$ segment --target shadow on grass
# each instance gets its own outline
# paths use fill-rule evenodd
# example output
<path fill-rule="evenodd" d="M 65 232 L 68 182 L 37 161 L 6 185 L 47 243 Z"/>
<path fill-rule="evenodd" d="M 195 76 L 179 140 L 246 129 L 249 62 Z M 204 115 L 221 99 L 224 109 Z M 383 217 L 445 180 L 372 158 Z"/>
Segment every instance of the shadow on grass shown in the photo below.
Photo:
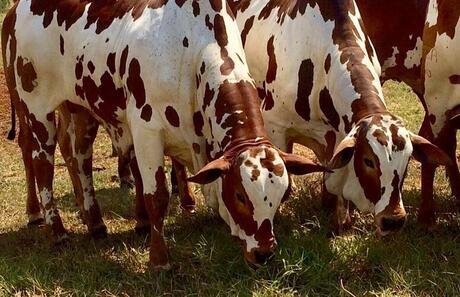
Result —
<path fill-rule="evenodd" d="M 327 218 L 320 210 L 320 204 L 317 194 L 304 190 L 296 193 L 283 206 L 275 222 L 275 231 L 279 245 L 275 259 L 255 272 L 245 264 L 239 247 L 231 237 L 227 226 L 212 212 L 206 209 L 199 209 L 197 214 L 191 217 L 179 215 L 173 211 L 164 231 L 171 251 L 172 271 L 158 273 L 147 269 L 149 242 L 147 238 L 137 236 L 132 230 L 116 231 L 105 239 L 94 241 L 85 233 L 72 233 L 68 244 L 58 247 L 51 246 L 41 230 L 24 228 L 0 235 L 0 288 L 9 293 L 25 290 L 54 294 L 58 290 L 79 295 L 109 294 L 150 295 L 250 295 L 255 292 L 260 295 L 271 296 L 278 294 L 318 295 L 327 296 L 345 295 L 344 287 L 358 296 L 375 293 L 448 296 L 460 293 L 460 261 L 458 217 L 453 221 L 441 222 L 437 230 L 429 233 L 419 227 L 412 212 L 404 229 L 400 233 L 378 240 L 372 233 L 373 226 L 368 216 L 358 216 L 355 229 L 339 237 L 327 238 Z M 129 211 L 132 196 L 123 194 L 119 189 L 102 189 L 97 194 L 106 216 L 115 209 L 122 219 L 132 217 Z M 73 208 L 73 195 L 65 195 L 62 209 Z M 403 194 L 411 200 L 419 195 L 418 191 L 407 191 Z M 116 215 L 111 221 L 117 223 Z"/>

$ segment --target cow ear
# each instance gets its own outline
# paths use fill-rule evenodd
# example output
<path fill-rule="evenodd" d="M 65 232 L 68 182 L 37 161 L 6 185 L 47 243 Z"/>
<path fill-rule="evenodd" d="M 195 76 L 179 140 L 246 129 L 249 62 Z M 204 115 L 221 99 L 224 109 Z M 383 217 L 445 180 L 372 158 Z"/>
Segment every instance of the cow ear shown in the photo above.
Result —
<path fill-rule="evenodd" d="M 230 163 L 226 159 L 222 157 L 211 162 L 204 166 L 199 172 L 192 176 L 187 179 L 188 181 L 200 184 L 206 184 L 210 183 L 214 181 L 221 176 L 224 172 L 228 171 L 230 167 Z"/>
<path fill-rule="evenodd" d="M 318 172 L 331 172 L 330 170 L 323 166 L 305 157 L 299 156 L 294 154 L 281 152 L 280 155 L 284 162 L 288 172 L 295 175 L 304 175 L 309 173 Z"/>
<path fill-rule="evenodd" d="M 339 143 L 329 164 L 330 169 L 336 169 L 341 168 L 348 164 L 351 159 L 353 156 L 356 144 L 356 138 L 354 137 L 348 137 L 350 138 L 346 138 Z"/>
<path fill-rule="evenodd" d="M 435 165 L 451 165 L 453 161 L 447 154 L 438 147 L 430 142 L 426 139 L 420 136 L 410 132 L 410 138 L 412 143 L 413 149 L 412 156 L 418 161 L 422 163 L 429 163 Z"/>

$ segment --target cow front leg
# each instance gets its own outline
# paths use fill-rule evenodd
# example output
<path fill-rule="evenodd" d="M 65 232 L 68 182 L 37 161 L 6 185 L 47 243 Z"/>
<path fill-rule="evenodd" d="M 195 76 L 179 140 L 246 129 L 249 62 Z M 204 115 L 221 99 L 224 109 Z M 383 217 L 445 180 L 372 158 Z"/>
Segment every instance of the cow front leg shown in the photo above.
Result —
<path fill-rule="evenodd" d="M 349 201 L 343 199 L 343 197 L 332 194 L 327 191 L 324 186 L 322 201 L 323 206 L 330 214 L 330 226 L 331 230 L 334 235 L 339 235 L 351 228 L 352 222 L 349 211 Z"/>
<path fill-rule="evenodd" d="M 163 233 L 164 220 L 169 202 L 169 194 L 166 183 L 166 177 L 164 169 L 164 145 L 162 139 L 162 131 L 157 131 L 138 126 L 136 121 L 132 126 L 134 145 L 134 149 L 136 153 L 137 163 L 142 180 L 144 201 L 150 222 L 151 245 L 150 250 L 150 266 L 156 270 L 166 269 L 170 269 L 168 250 Z"/>
<path fill-rule="evenodd" d="M 195 199 L 192 193 L 192 190 L 189 183 L 187 181 L 187 176 L 185 166 L 178 162 L 172 159 L 172 172 L 171 176 L 175 176 L 177 184 L 178 192 L 181 202 L 181 209 L 187 213 L 195 213 Z M 171 179 L 171 180 L 173 184 L 173 179 Z"/>
<path fill-rule="evenodd" d="M 41 201 L 41 206 L 45 215 L 45 222 L 46 228 L 51 235 L 53 242 L 58 243 L 67 238 L 66 231 L 64 227 L 53 197 L 54 158 L 56 143 L 56 129 L 54 115 L 54 111 L 51 114 L 45 115 L 31 113 L 29 117 L 29 123 L 33 137 L 32 163 L 34 172 L 41 173 L 36 175 L 37 186 Z"/>
<path fill-rule="evenodd" d="M 131 171 L 133 175 L 135 186 L 135 213 L 136 219 L 135 232 L 140 235 L 144 236 L 150 234 L 151 226 L 144 199 L 143 190 L 143 184 L 141 175 L 138 168 L 137 161 L 135 157 L 133 157 L 130 163 Z"/>
<path fill-rule="evenodd" d="M 134 187 L 135 183 L 131 177 L 131 173 L 132 173 L 130 169 L 131 165 L 131 158 L 129 153 L 127 153 L 117 152 L 118 160 L 118 173 L 120 181 L 120 188 L 123 189 L 131 189 Z"/>

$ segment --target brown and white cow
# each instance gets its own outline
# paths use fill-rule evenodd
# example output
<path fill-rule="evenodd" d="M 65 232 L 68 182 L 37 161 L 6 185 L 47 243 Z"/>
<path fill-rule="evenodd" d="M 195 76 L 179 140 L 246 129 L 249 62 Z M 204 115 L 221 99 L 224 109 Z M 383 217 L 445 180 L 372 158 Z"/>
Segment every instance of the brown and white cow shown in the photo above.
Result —
<path fill-rule="evenodd" d="M 288 170 L 300 174 L 326 169 L 304 158 L 278 151 L 267 139 L 256 91 L 246 65 L 237 26 L 223 0 L 198 1 L 124 0 L 77 1 L 67 0 L 46 1 L 34 0 L 18 0 L 6 15 L 2 30 L 3 57 L 8 87 L 21 124 L 28 129 L 27 138 L 30 148 L 33 170 L 38 173 L 36 179 L 47 226 L 55 240 L 63 239 L 66 233 L 54 201 L 52 187 L 56 138 L 54 110 L 66 100 L 86 108 L 105 126 L 118 149 L 127 151 L 133 145 L 142 184 L 144 200 L 151 227 L 150 264 L 157 268 L 169 267 L 168 253 L 163 234 L 163 221 L 168 205 L 168 192 L 165 182 L 164 155 L 169 155 L 196 171 L 201 168 L 190 180 L 204 184 L 220 179 L 209 187 L 216 194 L 220 213 L 231 229 L 232 234 L 242 240 L 245 258 L 252 263 L 261 263 L 273 253 L 276 243 L 273 231 L 273 217 L 282 198 L 289 189 Z M 96 201 L 85 201 L 85 212 L 98 211 Z"/>
<path fill-rule="evenodd" d="M 409 158 L 412 155 L 422 162 L 431 161 L 444 164 L 450 161 L 440 150 L 425 139 L 412 133 L 405 128 L 403 121 L 389 113 L 384 102 L 379 76 L 378 61 L 373 58 L 373 48 L 361 24 L 360 14 L 354 1 L 296 0 L 243 0 L 231 3 L 239 27 L 249 66 L 263 100 L 262 107 L 267 130 L 274 143 L 285 150 L 293 141 L 311 148 L 322 162 L 330 165 L 335 171 L 325 176 L 326 190 L 337 198 L 337 224 L 339 229 L 348 219 L 348 215 L 341 206 L 344 199 L 352 201 L 360 210 L 374 212 L 378 232 L 383 235 L 402 227 L 406 214 L 401 197 L 401 189 Z"/>
<path fill-rule="evenodd" d="M 460 49 L 460 37 L 458 33 L 460 10 L 460 5 L 459 1 L 413 0 L 404 1 L 392 0 L 376 0 L 372 1 L 356 0 L 362 14 L 364 23 L 375 46 L 378 57 L 382 65 L 382 79 L 387 80 L 391 79 L 404 82 L 410 86 L 418 96 L 425 108 L 425 117 L 421 128 L 420 134 L 439 146 L 452 160 L 456 160 L 456 131 L 459 127 L 458 118 L 460 105 L 459 82 L 460 66 L 455 60 L 456 55 Z M 436 165 L 425 161 L 422 165 L 422 202 L 419 211 L 419 221 L 427 225 L 431 225 L 435 223 L 433 192 L 433 183 Z M 460 205 L 460 175 L 456 161 L 446 167 L 452 191 Z"/>

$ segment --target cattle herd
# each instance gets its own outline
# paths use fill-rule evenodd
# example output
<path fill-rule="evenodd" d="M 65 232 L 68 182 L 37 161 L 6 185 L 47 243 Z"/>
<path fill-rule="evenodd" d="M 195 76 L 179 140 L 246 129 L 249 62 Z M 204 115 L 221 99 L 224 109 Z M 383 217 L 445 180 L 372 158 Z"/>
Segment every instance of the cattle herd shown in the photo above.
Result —
<path fill-rule="evenodd" d="M 378 234 L 382 236 L 401 229 L 406 217 L 401 192 L 410 156 L 422 164 L 422 194 L 418 220 L 425 225 L 434 224 L 433 177 L 437 165 L 445 165 L 453 194 L 460 201 L 460 176 L 456 160 L 456 131 L 460 124 L 460 63 L 455 59 L 460 47 L 460 2 L 456 0 L 77 0 L 17 0 L 4 18 L 2 30 L 2 56 L 12 107 L 12 122 L 19 121 L 19 142 L 24 162 L 28 187 L 27 210 L 30 225 L 43 222 L 55 243 L 66 239 L 66 232 L 53 197 L 54 154 L 57 142 L 68 166 L 76 198 L 83 220 L 92 236 L 104 236 L 107 232 L 95 195 L 92 178 L 92 146 L 100 124 L 106 129 L 118 154 L 120 178 L 127 184 L 133 175 L 136 194 L 136 231 L 151 234 L 150 265 L 156 269 L 167 269 L 169 265 L 168 249 L 163 234 L 163 224 L 169 201 L 163 157 L 171 156 L 182 208 L 193 212 L 195 203 L 188 182 L 199 183 L 208 204 L 216 208 L 234 236 L 241 241 L 244 258 L 257 267 L 273 256 L 277 243 L 273 229 L 273 219 L 280 205 L 290 194 L 290 174 L 324 173 L 324 201 L 331 213 L 333 231 L 338 233 L 351 224 L 347 202 L 352 202 L 359 210 L 373 213 Z M 425 119 L 418 135 L 408 130 L 402 119 L 386 110 L 381 82 L 388 79 L 406 82 L 419 97 L 425 110 Z M 314 152 L 320 164 L 292 153 L 293 142 L 304 145 Z M 187 179 L 186 168 L 195 174 Z M 14 125 L 9 137 L 14 138 Z"/>

